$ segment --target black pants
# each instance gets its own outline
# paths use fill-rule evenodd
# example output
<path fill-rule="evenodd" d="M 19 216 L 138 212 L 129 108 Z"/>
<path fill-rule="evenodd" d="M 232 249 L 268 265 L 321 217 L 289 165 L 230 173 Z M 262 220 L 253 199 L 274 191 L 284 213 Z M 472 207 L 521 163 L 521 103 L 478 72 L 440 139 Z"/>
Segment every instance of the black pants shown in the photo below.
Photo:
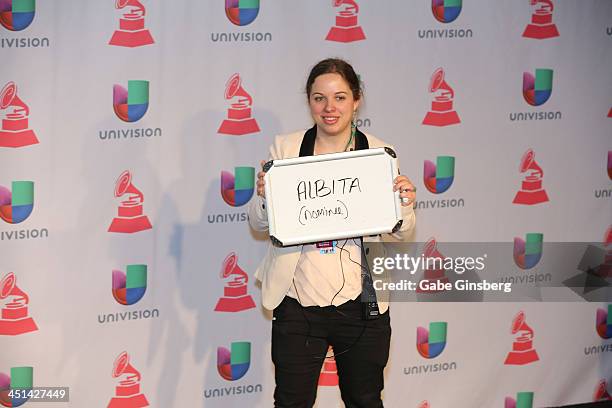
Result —
<path fill-rule="evenodd" d="M 378 319 L 366 321 L 361 319 L 361 303 L 359 297 L 338 307 L 303 307 L 293 298 L 285 297 L 283 301 L 274 311 L 274 318 L 272 328 L 272 358 L 275 365 L 276 388 L 274 394 L 276 408 L 312 408 L 316 398 L 318 377 L 330 344 L 333 348 L 338 370 L 340 391 L 346 408 L 382 408 L 381 393 L 384 386 L 383 370 L 388 360 L 391 330 L 389 313 L 382 314 Z"/>

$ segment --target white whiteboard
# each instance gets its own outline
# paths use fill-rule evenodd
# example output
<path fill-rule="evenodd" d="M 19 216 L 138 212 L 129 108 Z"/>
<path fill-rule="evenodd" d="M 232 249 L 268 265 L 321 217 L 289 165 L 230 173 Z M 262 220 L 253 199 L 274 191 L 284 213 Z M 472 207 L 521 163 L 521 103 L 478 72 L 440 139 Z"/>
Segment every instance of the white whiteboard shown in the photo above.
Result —
<path fill-rule="evenodd" d="M 270 237 L 276 245 L 285 246 L 393 232 L 401 226 L 401 204 L 399 192 L 393 192 L 393 180 L 398 175 L 397 160 L 394 151 L 388 147 L 269 161 L 264 167 L 266 206 L 268 216 Z"/>

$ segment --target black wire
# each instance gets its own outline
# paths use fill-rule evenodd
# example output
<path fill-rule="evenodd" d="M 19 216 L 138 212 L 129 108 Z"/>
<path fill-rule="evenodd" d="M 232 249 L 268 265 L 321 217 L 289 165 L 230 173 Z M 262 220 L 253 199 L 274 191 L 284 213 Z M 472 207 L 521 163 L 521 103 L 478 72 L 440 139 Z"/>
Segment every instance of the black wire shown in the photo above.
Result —
<path fill-rule="evenodd" d="M 345 284 L 345 278 L 342 261 L 342 251 L 346 251 L 348 253 L 349 261 L 359 266 L 361 270 L 366 269 L 369 273 L 369 268 L 364 268 L 361 262 L 357 262 L 351 258 L 350 252 L 344 248 L 348 240 L 348 238 L 340 248 L 340 263 L 343 282 L 340 289 L 335 294 L 329 304 L 333 307 L 333 301 L 337 295 L 341 292 Z M 337 353 L 335 351 L 332 355 L 328 356 L 327 353 L 322 357 L 315 356 L 314 359 L 331 359 L 350 351 L 355 344 L 357 344 L 362 337 L 368 324 L 368 320 L 365 320 L 360 333 L 355 340 L 349 347 L 342 351 Z M 315 338 L 323 338 L 318 336 L 312 336 L 312 327 L 310 322 L 305 313 L 294 278 L 293 279 L 293 283 L 297 298 L 299 304 L 305 321 L 306 321 L 308 328 L 305 341 L 305 346 L 308 346 L 308 340 L 310 337 Z M 363 321 L 359 318 L 354 318 L 342 312 L 336 307 L 334 310 L 341 315 L 349 319 Z M 363 249 L 353 238 L 353 242 L 360 248 L 360 254 Z"/>
<path fill-rule="evenodd" d="M 342 284 L 340 288 L 332 298 L 329 305 L 333 306 L 333 302 L 336 296 L 341 292 L 344 287 L 345 283 L 345 277 L 343 269 L 342 258 L 342 251 L 345 251 L 344 247 L 348 241 L 348 238 L 340 248 L 339 246 L 340 252 L 339 260 L 342 274 Z M 349 260 L 351 259 L 350 256 L 350 251 L 346 251 L 349 253 Z M 333 243 L 332 246 L 333 248 Z"/>
<path fill-rule="evenodd" d="M 365 320 L 360 333 L 352 344 L 346 349 L 338 353 L 334 352 L 334 354 L 325 358 L 334 358 L 349 351 L 354 345 L 358 343 L 366 329 L 367 328 L 368 320 Z M 348 253 L 349 260 L 357 265 L 362 269 L 364 268 L 362 264 L 352 259 L 350 255 L 350 251 L 346 250 L 343 245 L 340 249 Z M 363 320 L 359 318 L 355 319 L 352 317 L 347 315 L 336 308 L 335 311 L 348 319 Z M 343 276 L 344 281 L 344 276 L 342 264 L 341 259 L 342 251 L 340 254 L 340 260 L 341 268 Z M 362 248 L 353 238 L 353 241 L 361 250 Z"/>

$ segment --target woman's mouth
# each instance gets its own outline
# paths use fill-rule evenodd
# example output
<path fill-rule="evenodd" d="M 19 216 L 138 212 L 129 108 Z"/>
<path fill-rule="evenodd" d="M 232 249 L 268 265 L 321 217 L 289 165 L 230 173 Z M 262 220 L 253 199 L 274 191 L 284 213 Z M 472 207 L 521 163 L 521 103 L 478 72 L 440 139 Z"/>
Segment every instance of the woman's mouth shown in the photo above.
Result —
<path fill-rule="evenodd" d="M 339 117 L 333 116 L 323 116 L 322 118 L 324 123 L 328 125 L 332 125 L 337 123 L 339 119 Z"/>

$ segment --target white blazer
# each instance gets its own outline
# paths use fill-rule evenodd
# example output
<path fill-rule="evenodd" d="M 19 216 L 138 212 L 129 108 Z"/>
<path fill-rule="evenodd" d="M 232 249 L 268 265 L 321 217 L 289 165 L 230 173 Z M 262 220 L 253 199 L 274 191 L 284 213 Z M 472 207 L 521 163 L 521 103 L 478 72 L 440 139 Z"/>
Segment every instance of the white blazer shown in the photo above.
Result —
<path fill-rule="evenodd" d="M 278 306 L 288 292 L 293 280 L 294 275 L 302 250 L 302 245 L 286 247 L 276 247 L 270 242 L 265 256 L 255 273 L 256 279 L 262 282 L 262 303 L 265 308 L 272 310 Z M 280 159 L 298 157 L 305 130 L 277 137 L 270 149 L 270 159 Z M 250 202 L 248 211 L 250 226 L 257 231 L 267 231 L 269 226 L 263 198 L 257 196 Z M 403 224 L 398 232 L 391 234 L 395 239 L 403 240 L 410 235 L 415 225 L 415 215 L 412 206 L 402 207 Z M 370 148 L 385 147 L 393 147 L 371 135 L 365 133 Z M 388 302 L 379 300 L 379 309 L 382 314 L 388 309 Z M 374 237 L 364 237 L 364 241 L 382 242 L 381 235 Z"/>

